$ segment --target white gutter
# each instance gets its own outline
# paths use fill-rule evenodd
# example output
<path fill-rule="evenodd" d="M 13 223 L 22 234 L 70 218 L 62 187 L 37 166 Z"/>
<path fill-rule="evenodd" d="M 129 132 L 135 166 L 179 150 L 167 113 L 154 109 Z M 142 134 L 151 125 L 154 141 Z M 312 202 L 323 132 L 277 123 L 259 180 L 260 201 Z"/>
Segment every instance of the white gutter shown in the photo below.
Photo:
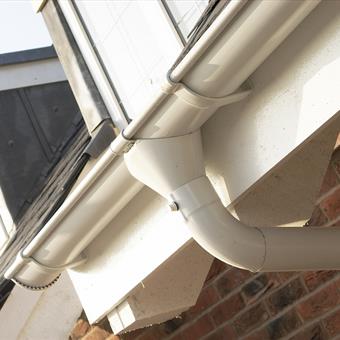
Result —
<path fill-rule="evenodd" d="M 169 137 L 188 135 L 199 129 L 206 120 L 221 106 L 243 99 L 250 91 L 242 89 L 234 92 L 264 60 L 313 9 L 320 0 L 288 1 L 271 2 L 256 0 L 249 3 L 238 13 L 246 1 L 234 1 L 223 10 L 219 20 L 215 21 L 199 40 L 200 48 L 196 47 L 173 72 L 169 78 L 178 81 L 182 79 L 182 83 L 167 82 L 158 96 L 146 111 L 129 124 L 124 133 L 119 135 L 94 167 L 64 202 L 62 206 L 28 246 L 22 250 L 5 274 L 6 278 L 14 279 L 25 285 L 33 287 L 43 287 L 49 284 L 61 270 L 71 265 L 79 265 L 81 252 L 134 196 L 143 185 L 132 178 L 121 157 L 114 162 L 115 158 L 128 151 L 132 145 L 131 139 L 154 139 L 153 145 L 165 139 L 171 142 L 175 139 Z M 181 186 L 189 185 L 196 176 L 192 177 L 190 171 L 182 184 L 175 177 L 173 186 L 161 192 L 165 196 L 171 193 L 177 197 Z M 190 226 L 196 226 L 196 212 L 185 216 L 186 202 L 181 209 Z M 126 158 L 130 168 L 135 161 L 132 157 L 138 148 L 136 144 Z M 193 227 L 193 235 L 199 242 L 204 243 L 200 233 Z M 209 242 L 209 249 L 215 254 L 213 243 Z M 147 143 L 149 140 L 142 140 L 139 144 Z M 310 229 L 304 229 L 303 234 L 307 234 Z M 205 176 L 201 169 L 199 176 Z M 159 192 L 159 188 L 149 185 Z M 223 255 L 219 257 L 229 261 Z M 139 174 L 132 172 L 139 179 Z M 198 202 L 205 199 L 198 197 Z M 258 268 L 249 267 L 250 271 Z M 156 156 L 150 153 L 151 159 Z M 150 185 L 143 179 L 143 183 Z M 216 97 L 206 96 L 212 94 Z"/>

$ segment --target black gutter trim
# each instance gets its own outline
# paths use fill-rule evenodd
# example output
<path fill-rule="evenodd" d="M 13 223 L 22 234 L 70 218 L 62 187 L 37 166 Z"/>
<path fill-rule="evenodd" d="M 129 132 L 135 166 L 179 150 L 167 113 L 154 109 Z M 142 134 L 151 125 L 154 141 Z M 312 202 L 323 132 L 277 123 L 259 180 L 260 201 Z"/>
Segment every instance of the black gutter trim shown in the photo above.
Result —
<path fill-rule="evenodd" d="M 2 66 L 23 63 L 49 59 L 53 58 L 57 58 L 57 55 L 53 45 L 51 46 L 33 49 L 26 50 L 15 52 L 0 54 L 0 66 Z"/>

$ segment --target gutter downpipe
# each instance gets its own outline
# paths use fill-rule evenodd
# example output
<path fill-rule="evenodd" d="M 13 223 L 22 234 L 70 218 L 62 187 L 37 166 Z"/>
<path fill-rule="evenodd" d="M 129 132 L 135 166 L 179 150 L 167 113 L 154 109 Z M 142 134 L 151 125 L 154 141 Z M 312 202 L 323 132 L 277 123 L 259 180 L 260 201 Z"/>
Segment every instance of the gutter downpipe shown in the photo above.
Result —
<path fill-rule="evenodd" d="M 47 287 L 63 269 L 83 264 L 81 253 L 88 245 L 139 191 L 146 184 L 153 188 L 153 184 L 149 184 L 130 168 L 135 161 L 129 161 L 137 149 L 137 145 L 161 144 L 164 140 L 170 145 L 177 137 L 191 140 L 202 125 L 219 107 L 245 98 L 251 92 L 241 85 L 249 76 L 266 58 L 314 8 L 320 1 L 277 1 L 268 5 L 266 1 L 255 0 L 250 3 L 240 0 L 231 2 L 203 35 L 199 41 L 201 47 L 188 54 L 172 73 L 161 92 L 144 113 L 131 122 L 125 130 L 115 139 L 96 164 L 68 197 L 58 211 L 38 234 L 20 253 L 5 273 L 5 277 L 29 288 L 38 289 Z M 225 225 L 229 225 L 229 214 L 222 205 L 213 189 L 204 176 L 204 168 L 199 168 L 199 176 L 193 177 L 188 175 L 185 182 L 176 184 L 170 191 L 159 192 L 165 197 L 172 196 L 179 201 L 180 209 L 192 230 L 194 238 L 206 249 L 226 262 L 251 270 L 271 270 L 268 266 L 258 265 L 254 266 L 238 261 L 229 259 L 224 253 L 228 245 L 218 243 L 213 235 L 222 233 Z M 245 244 L 241 242 L 242 246 L 250 246 L 249 250 L 243 250 L 250 254 L 255 237 L 260 253 L 266 252 L 275 258 L 279 257 L 271 247 L 266 245 L 260 229 L 247 227 L 235 220 L 233 232 L 238 235 L 239 229 L 244 229 L 244 236 L 251 234 L 257 235 Z M 266 233 L 268 242 L 282 243 L 281 237 L 286 237 L 290 231 L 285 228 L 271 228 L 272 232 Z M 226 74 L 235 72 L 238 68 L 227 69 L 243 61 L 247 60 L 239 75 L 228 78 Z M 220 97 L 210 97 L 209 89 L 215 83 L 219 83 L 217 92 L 226 91 Z M 281 268 L 283 259 L 272 270 L 309 270 L 309 268 L 299 268 L 293 263 L 287 269 Z M 204 71 L 204 64 L 220 62 L 216 67 L 215 72 L 208 75 Z M 303 244 L 312 229 L 308 228 L 297 232 Z M 195 200 L 203 202 L 198 210 L 191 211 L 186 208 Z M 324 235 L 329 243 L 329 231 L 322 229 L 310 234 Z M 199 195 L 206 192 L 208 197 L 215 197 L 214 201 L 207 202 Z M 209 216 L 213 219 L 205 224 L 210 226 L 209 231 L 199 221 L 206 221 L 205 216 Z M 200 154 L 200 144 L 195 136 L 195 149 Z M 129 173 L 126 164 L 133 175 L 142 181 L 138 183 Z M 196 178 L 201 178 L 200 185 L 195 184 Z M 126 151 L 125 164 L 121 156 Z M 243 52 L 242 47 L 245 51 L 241 58 L 237 53 Z M 268 20 L 268 26 L 259 25 Z M 237 54 L 233 53 L 231 47 L 236 48 Z M 322 263 L 323 268 L 328 268 L 327 263 Z M 314 260 L 316 250 L 313 245 Z M 214 212 L 209 213 L 215 204 Z M 255 21 L 260 24 L 254 27 Z M 246 3 L 244 10 L 239 12 Z M 225 64 L 222 59 L 228 59 Z M 252 30 L 248 30 L 251 23 Z M 203 191 L 199 188 L 207 187 Z"/>

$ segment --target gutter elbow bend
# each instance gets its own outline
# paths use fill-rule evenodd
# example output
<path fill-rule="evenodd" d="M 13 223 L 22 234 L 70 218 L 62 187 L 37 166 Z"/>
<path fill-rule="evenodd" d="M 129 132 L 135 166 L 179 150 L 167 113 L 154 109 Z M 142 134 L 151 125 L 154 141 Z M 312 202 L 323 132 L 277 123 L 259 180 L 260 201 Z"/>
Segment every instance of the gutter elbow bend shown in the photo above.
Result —
<path fill-rule="evenodd" d="M 186 184 L 174 191 L 171 195 L 178 204 L 180 209 L 195 240 L 207 251 L 215 257 L 233 266 L 255 272 L 260 271 L 265 261 L 266 250 L 265 239 L 261 229 L 246 226 L 236 219 L 226 210 L 206 176 L 202 176 Z"/>
<path fill-rule="evenodd" d="M 278 271 L 301 271 L 336 270 L 340 269 L 340 230 L 336 228 L 270 227 L 251 227 L 243 224 L 232 216 L 223 206 L 206 176 L 202 176 L 187 183 L 176 190 L 170 195 L 177 202 L 182 213 L 185 218 L 195 240 L 207 251 L 217 258 L 233 266 L 255 272 L 261 271 L 265 272 Z"/>

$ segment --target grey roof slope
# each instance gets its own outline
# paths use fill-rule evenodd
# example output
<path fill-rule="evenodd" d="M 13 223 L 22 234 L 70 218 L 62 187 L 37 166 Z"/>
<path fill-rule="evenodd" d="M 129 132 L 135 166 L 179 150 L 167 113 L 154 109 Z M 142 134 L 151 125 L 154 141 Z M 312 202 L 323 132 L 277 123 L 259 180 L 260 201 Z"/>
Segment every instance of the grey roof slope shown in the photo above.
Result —
<path fill-rule="evenodd" d="M 20 51 L 0 54 L 0 66 L 17 64 L 26 62 L 30 62 L 49 59 L 53 58 L 57 58 L 57 55 L 53 45 L 50 46 L 33 49 Z"/>
<path fill-rule="evenodd" d="M 58 149 L 59 159 L 50 173 L 46 178 L 43 189 L 28 208 L 17 224 L 17 234 L 11 245 L 1 257 L 0 264 L 0 283 L 3 279 L 3 275 L 7 267 L 22 248 L 29 243 L 40 230 L 44 226 L 43 222 L 48 214 L 52 203 L 56 201 L 60 194 L 60 190 L 68 179 L 70 171 L 77 161 L 88 143 L 89 137 L 86 127 L 82 119 L 75 122 L 74 128 Z"/>

